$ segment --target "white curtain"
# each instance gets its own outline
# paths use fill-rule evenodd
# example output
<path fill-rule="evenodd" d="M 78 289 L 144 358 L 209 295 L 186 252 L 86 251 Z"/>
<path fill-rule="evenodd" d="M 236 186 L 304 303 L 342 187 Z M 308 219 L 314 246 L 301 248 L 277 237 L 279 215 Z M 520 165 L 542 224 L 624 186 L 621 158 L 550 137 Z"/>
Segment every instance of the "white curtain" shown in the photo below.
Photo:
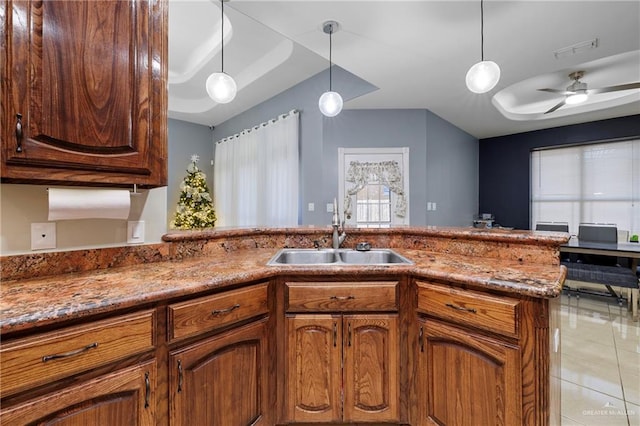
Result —
<path fill-rule="evenodd" d="M 298 224 L 299 162 L 299 112 L 292 111 L 273 120 L 217 142 L 215 146 L 214 167 L 214 201 L 217 218 L 216 226 L 289 226 Z"/>

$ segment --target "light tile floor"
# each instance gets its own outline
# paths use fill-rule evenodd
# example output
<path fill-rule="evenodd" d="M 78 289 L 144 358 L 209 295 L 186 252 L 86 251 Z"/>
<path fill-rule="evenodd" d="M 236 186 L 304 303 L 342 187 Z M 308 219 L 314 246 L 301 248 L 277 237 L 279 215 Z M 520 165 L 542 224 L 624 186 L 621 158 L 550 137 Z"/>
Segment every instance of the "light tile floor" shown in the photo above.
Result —
<path fill-rule="evenodd" d="M 578 298 L 564 294 L 561 297 L 561 404 L 562 426 L 584 425 L 631 426 L 640 426 L 640 322 L 633 322 L 625 304 L 620 307 L 614 299 L 582 295 Z"/>

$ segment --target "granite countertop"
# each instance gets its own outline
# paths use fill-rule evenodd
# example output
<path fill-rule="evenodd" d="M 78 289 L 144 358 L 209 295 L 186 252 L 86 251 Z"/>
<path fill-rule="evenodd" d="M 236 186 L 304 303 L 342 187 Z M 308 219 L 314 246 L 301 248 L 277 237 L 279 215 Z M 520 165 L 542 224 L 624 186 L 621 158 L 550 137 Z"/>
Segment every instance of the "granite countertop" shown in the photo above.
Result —
<path fill-rule="evenodd" d="M 536 298 L 550 298 L 559 296 L 567 269 L 559 265 L 525 263 L 517 260 L 475 257 L 415 249 L 393 248 L 397 252 L 413 261 L 414 265 L 372 266 L 266 266 L 267 261 L 279 250 L 272 247 L 234 250 L 228 253 L 210 253 L 204 256 L 57 275 L 35 278 L 3 281 L 0 303 L 0 333 L 4 334 L 27 330 L 34 327 L 47 326 L 73 319 L 137 307 L 150 306 L 154 303 L 200 293 L 240 283 L 271 278 L 280 274 L 327 275 L 365 273 L 377 275 L 407 273 L 426 279 L 435 279 L 499 290 Z"/>

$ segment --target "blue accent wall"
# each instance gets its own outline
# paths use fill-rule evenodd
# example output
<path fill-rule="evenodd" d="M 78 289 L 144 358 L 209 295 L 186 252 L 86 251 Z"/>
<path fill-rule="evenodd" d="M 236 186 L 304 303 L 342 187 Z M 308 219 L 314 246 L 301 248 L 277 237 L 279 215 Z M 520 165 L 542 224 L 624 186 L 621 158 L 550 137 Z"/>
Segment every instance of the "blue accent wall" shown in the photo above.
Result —
<path fill-rule="evenodd" d="M 519 229 L 529 229 L 530 211 L 530 151 L 536 148 L 592 142 L 596 141 L 629 137 L 640 137 L 640 114 L 624 117 L 529 132 L 485 139 L 479 141 L 479 205 L 480 213 L 493 213 L 497 223 Z"/>

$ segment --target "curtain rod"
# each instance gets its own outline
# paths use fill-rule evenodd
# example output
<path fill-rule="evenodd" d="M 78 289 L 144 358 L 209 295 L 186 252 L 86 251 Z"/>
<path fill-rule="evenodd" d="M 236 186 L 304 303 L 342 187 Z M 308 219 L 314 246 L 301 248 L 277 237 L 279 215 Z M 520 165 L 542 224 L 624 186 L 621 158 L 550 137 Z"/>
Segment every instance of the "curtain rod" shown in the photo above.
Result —
<path fill-rule="evenodd" d="M 242 135 L 249 133 L 254 130 L 258 130 L 260 127 L 264 127 L 268 125 L 268 124 L 272 124 L 281 119 L 283 119 L 290 115 L 298 113 L 300 111 L 293 109 L 286 113 L 280 115 L 275 118 L 262 123 L 251 128 L 242 130 L 242 131 L 231 136 L 226 137 L 215 142 L 217 145 L 228 140 L 234 139 L 239 137 Z"/>

